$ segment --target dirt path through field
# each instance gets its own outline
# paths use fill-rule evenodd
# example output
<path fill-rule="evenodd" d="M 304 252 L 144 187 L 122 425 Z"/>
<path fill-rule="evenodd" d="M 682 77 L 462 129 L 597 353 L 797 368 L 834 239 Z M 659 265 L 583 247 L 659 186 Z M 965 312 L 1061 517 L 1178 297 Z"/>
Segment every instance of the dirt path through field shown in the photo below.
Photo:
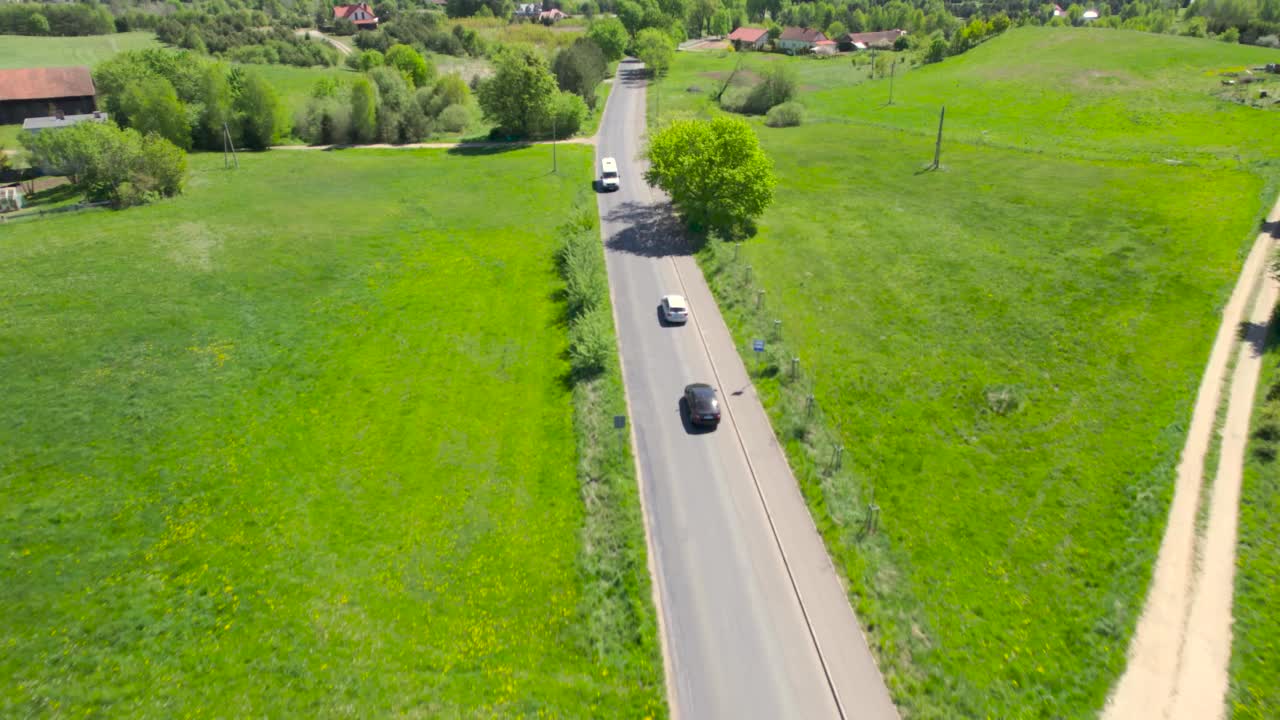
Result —
<path fill-rule="evenodd" d="M 1145 607 L 1131 642 L 1128 664 L 1103 713 L 1104 720 L 1127 720 L 1133 718 L 1192 718 L 1204 720 L 1222 716 L 1225 708 L 1226 677 L 1230 651 L 1231 600 L 1240 471 L 1261 358 L 1258 354 L 1266 324 L 1276 300 L 1276 283 L 1265 276 L 1267 261 L 1276 240 L 1265 231 L 1256 239 L 1229 300 L 1202 380 L 1178 470 L 1173 501 Z M 1231 390 L 1231 404 L 1225 425 L 1208 531 L 1203 543 L 1199 542 L 1196 519 L 1203 482 L 1205 460 L 1213 435 L 1216 414 L 1224 389 Z M 1252 322 L 1242 348 L 1239 330 L 1252 302 Z M 1230 356 L 1239 349 L 1240 355 L 1230 379 L 1227 375 Z M 1280 201 L 1267 219 L 1273 228 L 1280 219 Z M 1202 560 L 1197 564 L 1197 548 L 1203 550 Z"/>

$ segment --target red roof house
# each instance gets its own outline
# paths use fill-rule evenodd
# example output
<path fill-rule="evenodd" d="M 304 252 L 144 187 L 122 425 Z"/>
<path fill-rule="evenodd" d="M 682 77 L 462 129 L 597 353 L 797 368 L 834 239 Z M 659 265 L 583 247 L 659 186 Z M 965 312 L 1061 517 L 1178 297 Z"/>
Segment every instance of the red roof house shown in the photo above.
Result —
<path fill-rule="evenodd" d="M 352 21 L 358 29 L 376 29 L 378 25 L 378 19 L 368 3 L 360 3 L 351 5 L 340 5 L 334 7 L 334 19 L 347 19 Z"/>
<path fill-rule="evenodd" d="M 539 21 L 548 24 L 563 20 L 569 16 L 558 8 L 553 8 L 551 9 L 540 12 L 538 16 Z"/>
<path fill-rule="evenodd" d="M 737 50 L 752 49 L 758 50 L 763 48 L 768 39 L 768 30 L 761 28 L 739 27 L 726 37 L 732 43 Z"/>
<path fill-rule="evenodd" d="M 96 92 L 89 67 L 71 67 L 29 68 L 0 70 L 0 124 L 19 124 L 28 118 L 50 116 L 59 113 L 70 115 L 92 113 L 96 108 Z"/>

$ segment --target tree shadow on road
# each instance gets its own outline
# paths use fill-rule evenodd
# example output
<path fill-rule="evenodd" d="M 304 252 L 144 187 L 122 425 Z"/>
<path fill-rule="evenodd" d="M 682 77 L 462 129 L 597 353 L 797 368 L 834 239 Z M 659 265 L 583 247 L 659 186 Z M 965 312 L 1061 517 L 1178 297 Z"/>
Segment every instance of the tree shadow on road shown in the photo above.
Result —
<path fill-rule="evenodd" d="M 606 246 L 611 250 L 649 257 L 685 256 L 693 254 L 697 248 L 674 213 L 670 203 L 650 204 L 626 202 L 608 212 L 603 219 L 606 223 L 618 223 L 626 227 L 606 241 Z"/>
<path fill-rule="evenodd" d="M 648 86 L 649 76 L 648 70 L 636 63 L 628 65 L 625 62 L 619 66 L 618 77 L 621 84 L 628 87 L 644 87 Z"/>

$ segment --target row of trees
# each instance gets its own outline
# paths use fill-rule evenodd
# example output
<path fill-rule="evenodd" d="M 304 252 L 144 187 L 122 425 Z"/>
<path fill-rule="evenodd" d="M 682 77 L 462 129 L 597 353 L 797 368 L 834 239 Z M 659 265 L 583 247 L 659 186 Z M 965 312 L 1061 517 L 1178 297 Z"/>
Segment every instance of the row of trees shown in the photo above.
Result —
<path fill-rule="evenodd" d="M 383 23 L 377 31 L 361 31 L 354 36 L 356 46 L 363 50 L 375 50 L 385 53 L 393 44 L 404 44 L 440 54 L 456 56 L 482 56 L 487 50 L 485 43 L 475 30 L 458 25 L 446 29 L 439 13 L 426 13 L 420 12 L 401 15 L 394 20 Z"/>
<path fill-rule="evenodd" d="M 154 132 L 180 148 L 223 149 L 224 133 L 229 133 L 234 144 L 252 149 L 264 149 L 289 131 L 288 119 L 273 87 L 253 70 L 215 62 L 187 51 L 162 49 L 145 49 L 118 54 L 95 68 L 94 78 L 104 109 L 123 126 L 133 128 L 144 134 Z"/>
<path fill-rule="evenodd" d="M 380 61 L 350 83 L 341 86 L 329 78 L 318 82 L 297 127 L 298 134 L 312 144 L 337 144 L 378 142 L 405 143 L 422 141 L 434 131 L 457 132 L 464 130 L 471 123 L 470 90 L 466 82 L 456 73 L 436 77 L 435 68 L 412 48 L 404 45 L 391 46 L 385 56 L 377 54 Z M 366 57 L 377 51 L 366 51 Z"/>
<path fill-rule="evenodd" d="M 12 3 L 0 5 L 0 34 L 71 36 L 81 36 L 114 33 L 116 26 L 111 12 L 105 7 L 94 3 L 74 4 Z"/>
<path fill-rule="evenodd" d="M 338 56 L 337 50 L 326 42 L 295 34 L 290 27 L 280 25 L 268 26 L 257 24 L 267 19 L 264 13 L 256 11 L 220 12 L 213 13 L 184 11 L 165 18 L 156 24 L 155 29 L 158 40 L 167 44 L 201 53 L 211 53 L 224 56 L 235 62 L 285 64 L 300 66 L 331 65 L 336 63 Z"/>

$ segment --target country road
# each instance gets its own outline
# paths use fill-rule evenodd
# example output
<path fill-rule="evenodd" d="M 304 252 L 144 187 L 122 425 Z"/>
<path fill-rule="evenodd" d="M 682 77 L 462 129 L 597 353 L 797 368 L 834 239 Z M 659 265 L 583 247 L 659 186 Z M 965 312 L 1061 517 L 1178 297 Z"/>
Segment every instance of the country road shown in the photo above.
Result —
<path fill-rule="evenodd" d="M 344 56 L 350 55 L 353 51 L 351 47 L 331 36 L 325 34 L 317 30 L 301 28 L 295 30 L 295 34 L 322 40 L 330 44 L 334 47 Z"/>
<path fill-rule="evenodd" d="M 660 193 L 644 184 L 641 154 L 645 122 L 645 83 L 638 63 L 623 62 L 607 105 L 597 142 L 597 156 L 617 158 L 622 189 L 598 196 L 609 273 L 656 584 L 672 717 L 687 720 L 719 718 L 886 719 L 898 717 L 887 691 L 723 321 Z M 679 400 L 684 384 L 703 381 L 719 388 L 724 420 L 714 432 L 694 432 L 680 413 Z M 669 292 L 688 296 L 693 316 L 686 326 L 664 327 L 658 320 L 658 299 Z"/>

